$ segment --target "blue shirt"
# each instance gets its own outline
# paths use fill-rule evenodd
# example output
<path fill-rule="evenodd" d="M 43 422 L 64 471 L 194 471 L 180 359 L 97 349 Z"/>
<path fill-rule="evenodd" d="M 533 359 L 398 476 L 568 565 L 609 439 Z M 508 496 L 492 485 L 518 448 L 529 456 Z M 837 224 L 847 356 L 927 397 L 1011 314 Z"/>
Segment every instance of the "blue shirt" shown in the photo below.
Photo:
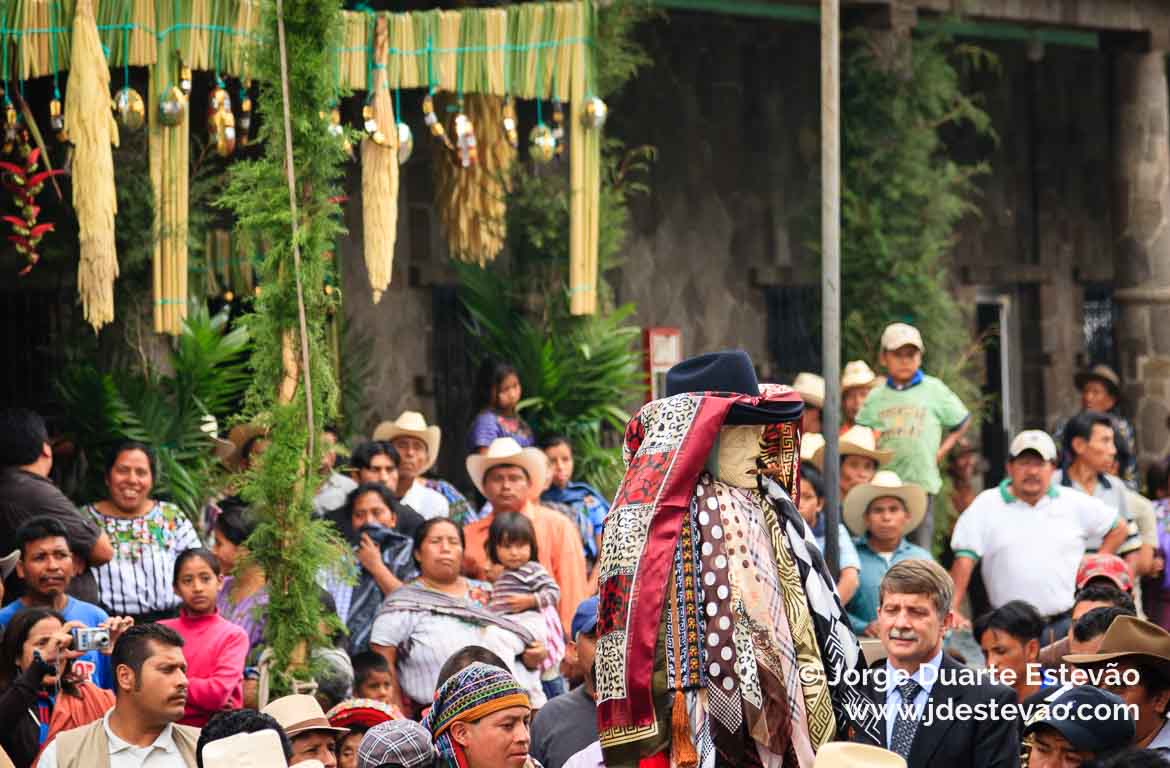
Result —
<path fill-rule="evenodd" d="M 857 551 L 847 529 L 843 523 L 838 524 L 838 537 L 839 559 L 838 567 L 841 572 L 847 568 L 853 568 L 860 571 L 861 565 Z M 814 534 L 817 545 L 823 556 L 825 549 L 825 536 L 821 534 Z"/>
<path fill-rule="evenodd" d="M 942 656 L 941 649 L 930 661 L 923 663 L 915 673 L 908 677 L 919 684 L 920 689 L 915 697 L 913 705 L 916 718 L 922 718 L 925 705 L 933 685 L 938 679 Z M 886 697 L 887 706 L 885 711 L 887 746 L 891 744 L 894 726 L 902 703 L 902 697 L 896 686 L 903 680 L 904 673 L 894 668 L 887 659 L 885 667 L 889 688 Z"/>
<path fill-rule="evenodd" d="M 553 485 L 541 495 L 541 500 L 568 505 L 574 512 L 577 518 L 576 522 L 581 532 L 586 556 L 595 560 L 598 556 L 596 544 L 596 537 L 601 534 L 609 508 L 609 504 L 601 493 L 587 483 L 571 481 L 563 490 Z"/>
<path fill-rule="evenodd" d="M 928 551 L 903 538 L 887 561 L 886 557 L 869 548 L 867 534 L 855 539 L 857 554 L 860 562 L 859 585 L 855 594 L 845 608 L 854 633 L 861 634 L 871 622 L 876 619 L 882 579 L 891 566 L 904 560 L 917 559 L 934 560 Z"/>
<path fill-rule="evenodd" d="M 109 667 L 109 657 L 96 651 L 90 651 L 73 662 L 74 669 L 81 677 L 89 679 L 93 684 L 106 689 L 112 689 L 112 678 Z M 61 613 L 66 622 L 79 621 L 87 627 L 97 627 L 110 618 L 101 607 L 68 596 L 66 606 Z M 20 599 L 14 601 L 0 610 L 0 629 L 4 629 L 14 616 L 26 607 Z"/>

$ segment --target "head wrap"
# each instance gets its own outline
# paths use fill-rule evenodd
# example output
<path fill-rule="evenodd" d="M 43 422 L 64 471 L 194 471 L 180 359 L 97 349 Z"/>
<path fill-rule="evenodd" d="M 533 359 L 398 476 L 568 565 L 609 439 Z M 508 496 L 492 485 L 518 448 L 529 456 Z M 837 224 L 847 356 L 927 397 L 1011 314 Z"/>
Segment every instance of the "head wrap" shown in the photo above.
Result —
<path fill-rule="evenodd" d="M 454 722 L 473 722 L 500 710 L 519 706 L 530 708 L 528 696 L 509 672 L 480 662 L 474 662 L 447 680 L 436 693 L 434 703 L 421 724 L 431 732 L 437 749 L 449 768 L 465 768 L 466 762 L 461 749 L 450 736 L 449 729 Z"/>

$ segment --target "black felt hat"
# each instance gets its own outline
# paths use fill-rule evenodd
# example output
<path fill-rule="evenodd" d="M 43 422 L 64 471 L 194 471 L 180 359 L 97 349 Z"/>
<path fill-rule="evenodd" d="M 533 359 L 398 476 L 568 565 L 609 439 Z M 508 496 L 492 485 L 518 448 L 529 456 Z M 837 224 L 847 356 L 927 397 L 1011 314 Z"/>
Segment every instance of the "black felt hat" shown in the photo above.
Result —
<path fill-rule="evenodd" d="M 699 355 L 680 362 L 668 370 L 666 376 L 666 397 L 685 393 L 711 392 L 740 394 L 760 397 L 760 386 L 750 357 L 744 350 L 729 350 Z M 803 411 L 803 403 L 795 394 L 792 400 L 763 402 L 759 406 L 735 404 L 724 422 L 728 425 L 772 424 L 798 419 Z"/>

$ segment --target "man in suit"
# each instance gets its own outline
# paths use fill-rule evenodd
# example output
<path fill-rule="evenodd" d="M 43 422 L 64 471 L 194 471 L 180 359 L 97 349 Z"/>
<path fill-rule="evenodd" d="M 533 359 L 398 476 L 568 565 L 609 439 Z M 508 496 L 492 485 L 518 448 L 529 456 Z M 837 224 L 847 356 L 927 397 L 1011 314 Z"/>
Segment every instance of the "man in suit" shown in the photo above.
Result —
<path fill-rule="evenodd" d="M 986 672 L 981 675 L 942 654 L 943 637 L 953 623 L 952 604 L 954 584 L 946 570 L 931 560 L 904 560 L 892 566 L 880 584 L 878 616 L 880 639 L 887 658 L 870 667 L 870 679 L 866 689 L 883 711 L 886 742 L 877 744 L 903 756 L 909 768 L 944 766 L 951 768 L 1014 768 L 1019 765 L 1020 738 L 1017 723 L 1010 710 L 1004 714 L 1003 708 L 1016 702 L 1012 688 L 990 682 Z"/>

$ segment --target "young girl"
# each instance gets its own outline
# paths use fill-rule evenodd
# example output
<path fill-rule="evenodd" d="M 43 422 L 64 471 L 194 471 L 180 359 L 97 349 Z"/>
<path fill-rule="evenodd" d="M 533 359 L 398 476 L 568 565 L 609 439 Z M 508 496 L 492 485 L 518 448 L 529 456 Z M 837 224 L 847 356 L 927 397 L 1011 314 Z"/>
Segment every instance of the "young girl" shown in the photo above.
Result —
<path fill-rule="evenodd" d="M 517 415 L 516 408 L 522 397 L 520 381 L 517 370 L 508 363 L 487 361 L 481 369 L 477 381 L 481 410 L 474 419 L 468 434 L 469 450 L 473 453 L 483 453 L 495 438 L 512 437 L 523 447 L 532 447 L 535 443 L 533 432 L 527 423 Z"/>
<path fill-rule="evenodd" d="M 518 513 L 496 514 L 490 527 L 486 550 L 491 561 L 498 566 L 488 607 L 497 613 L 512 614 L 511 618 L 526 627 L 543 640 L 548 651 L 548 658 L 540 665 L 542 688 L 547 699 L 563 693 L 564 682 L 559 673 L 559 665 L 565 654 L 564 630 L 559 613 L 560 590 L 556 582 L 539 562 L 535 532 L 530 519 Z"/>
<path fill-rule="evenodd" d="M 223 583 L 219 561 L 213 553 L 202 547 L 184 550 L 176 559 L 173 587 L 181 602 L 180 617 L 159 622 L 177 631 L 185 640 L 183 651 L 187 662 L 188 696 L 182 724 L 202 728 L 216 711 L 241 708 L 243 701 L 243 673 L 249 645 L 248 635 L 242 628 L 220 616 L 217 607 L 217 599 Z"/>

